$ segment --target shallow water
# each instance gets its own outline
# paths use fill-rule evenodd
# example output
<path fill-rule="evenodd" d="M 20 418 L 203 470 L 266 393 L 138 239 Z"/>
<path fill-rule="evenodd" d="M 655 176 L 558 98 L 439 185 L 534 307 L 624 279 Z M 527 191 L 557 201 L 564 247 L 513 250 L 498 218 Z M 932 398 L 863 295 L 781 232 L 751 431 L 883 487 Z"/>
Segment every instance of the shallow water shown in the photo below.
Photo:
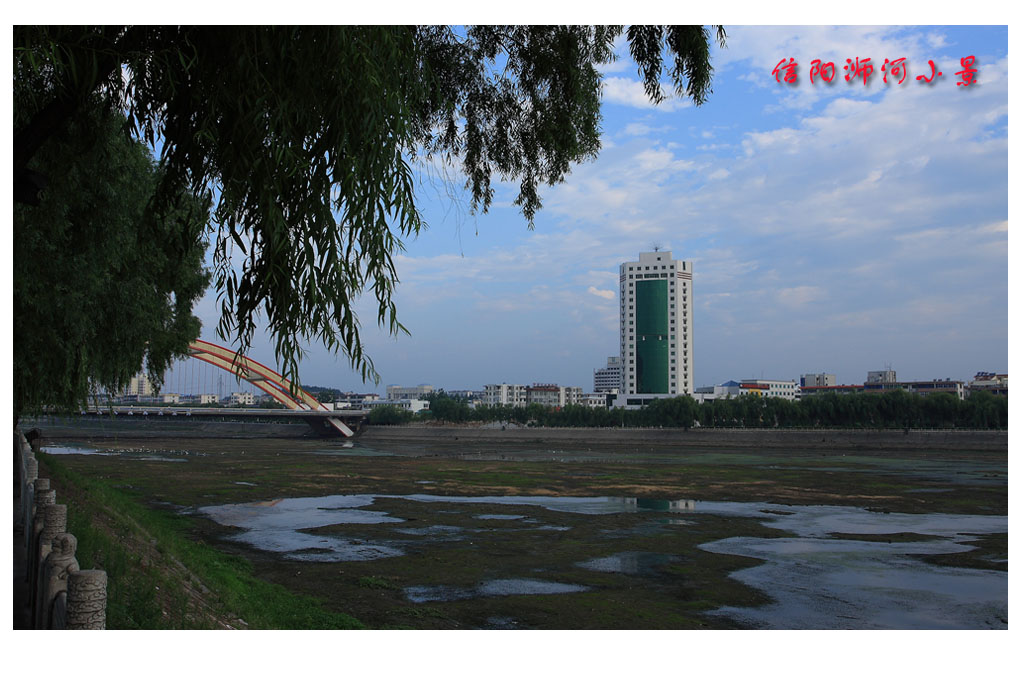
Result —
<path fill-rule="evenodd" d="M 845 506 L 793 506 L 765 503 L 715 502 L 608 497 L 377 495 L 362 494 L 273 500 L 268 502 L 202 507 L 198 511 L 223 525 L 243 529 L 231 538 L 262 550 L 280 553 L 285 559 L 332 562 L 400 557 L 413 540 L 460 541 L 480 531 L 518 531 L 516 524 L 535 529 L 569 530 L 540 522 L 528 512 L 531 507 L 573 514 L 652 513 L 657 523 L 687 523 L 657 515 L 703 513 L 757 518 L 766 525 L 795 534 L 795 538 L 757 538 L 738 536 L 699 546 L 708 551 L 763 559 L 765 564 L 737 572 L 731 576 L 772 596 L 774 604 L 757 608 L 725 607 L 715 611 L 755 628 L 1007 628 L 1007 577 L 1005 572 L 932 566 L 912 556 L 969 551 L 963 543 L 978 535 L 1007 532 L 1007 516 L 883 513 Z M 468 528 L 440 524 L 416 528 L 399 526 L 406 520 L 366 508 L 380 498 L 422 503 L 513 505 L 523 514 L 469 514 L 482 525 Z M 470 588 L 439 585 L 407 587 L 406 596 L 413 602 L 446 601 L 499 595 L 577 593 L 583 586 L 530 579 L 494 579 Z M 585 560 L 577 565 L 593 571 L 657 577 L 658 569 L 679 557 L 655 553 L 621 552 Z M 321 536 L 305 532 L 319 526 L 395 523 L 395 538 L 368 542 L 337 535 Z M 935 536 L 935 540 L 886 542 L 832 539 L 831 534 L 894 534 L 907 532 Z M 513 526 L 497 528 L 484 522 L 505 520 Z"/>
<path fill-rule="evenodd" d="M 486 581 L 473 588 L 458 588 L 447 586 L 412 586 L 404 589 L 407 598 L 412 602 L 419 603 L 437 601 L 450 601 L 486 597 L 518 595 L 545 595 L 584 592 L 590 590 L 588 587 L 576 584 L 570 584 L 534 579 L 523 579 L 497 579 Z"/>
<path fill-rule="evenodd" d="M 705 550 L 757 558 L 766 563 L 732 575 L 742 582 L 772 595 L 774 604 L 756 608 L 723 607 L 716 611 L 753 627 L 799 629 L 950 629 L 1007 628 L 1007 572 L 939 567 L 916 560 L 911 555 L 951 553 L 970 549 L 950 541 L 891 543 L 800 538 L 760 539 L 736 537 L 700 546 Z"/>

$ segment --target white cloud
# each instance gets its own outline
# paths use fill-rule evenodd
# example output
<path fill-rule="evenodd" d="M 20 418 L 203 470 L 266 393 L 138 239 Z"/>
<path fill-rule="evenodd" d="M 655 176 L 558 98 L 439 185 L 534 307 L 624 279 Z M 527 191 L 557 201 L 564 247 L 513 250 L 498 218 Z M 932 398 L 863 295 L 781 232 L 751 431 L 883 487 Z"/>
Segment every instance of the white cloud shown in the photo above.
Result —
<path fill-rule="evenodd" d="M 670 112 L 685 108 L 690 105 L 688 100 L 682 100 L 671 95 L 671 87 L 663 87 L 669 97 L 656 106 L 648 96 L 641 81 L 623 77 L 613 76 L 603 80 L 603 97 L 604 101 L 637 108 L 650 109 L 655 109 L 659 111 Z"/>
<path fill-rule="evenodd" d="M 778 292 L 778 300 L 783 304 L 792 307 L 798 307 L 806 305 L 810 303 L 819 301 L 825 298 L 826 294 L 823 288 L 812 286 L 796 286 L 798 287 L 784 288 Z"/>
<path fill-rule="evenodd" d="M 615 291 L 611 290 L 600 290 L 593 286 L 590 286 L 587 290 L 587 292 L 593 295 L 609 300 L 616 300 L 616 295 Z"/>

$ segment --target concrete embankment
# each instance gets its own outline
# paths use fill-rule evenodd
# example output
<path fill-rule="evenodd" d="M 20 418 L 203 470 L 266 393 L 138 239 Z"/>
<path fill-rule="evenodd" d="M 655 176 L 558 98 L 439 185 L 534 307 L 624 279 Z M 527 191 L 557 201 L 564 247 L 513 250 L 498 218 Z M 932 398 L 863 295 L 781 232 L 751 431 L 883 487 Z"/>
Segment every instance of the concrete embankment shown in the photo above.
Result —
<path fill-rule="evenodd" d="M 312 437 L 316 436 L 307 423 L 284 423 L 249 421 L 215 421 L 183 416 L 122 416 L 45 417 L 24 420 L 21 425 L 23 429 L 39 428 L 46 438 L 86 437 L 92 439 L 125 438 L 158 438 L 179 437 L 202 438 L 281 438 Z"/>
<path fill-rule="evenodd" d="M 639 429 L 567 428 L 518 428 L 502 429 L 480 427 L 394 426 L 368 427 L 358 438 L 367 444 L 406 443 L 442 444 L 448 442 L 509 444 L 518 446 L 557 444 L 591 446 L 611 446 L 628 445 L 715 448 L 901 449 L 1007 451 L 1007 431 L 893 430 L 795 430 L 643 428 Z"/>

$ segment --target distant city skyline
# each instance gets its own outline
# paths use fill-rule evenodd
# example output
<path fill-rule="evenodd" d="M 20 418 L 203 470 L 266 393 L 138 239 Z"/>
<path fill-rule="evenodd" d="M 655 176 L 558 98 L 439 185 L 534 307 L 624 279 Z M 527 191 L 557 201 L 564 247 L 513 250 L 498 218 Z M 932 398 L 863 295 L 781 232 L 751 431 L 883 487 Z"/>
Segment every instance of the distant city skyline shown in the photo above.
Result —
<path fill-rule="evenodd" d="M 364 345 L 381 375 L 380 385 L 363 384 L 344 359 L 312 344 L 301 364 L 301 382 L 360 392 L 383 392 L 385 386 L 428 384 L 447 389 L 481 389 L 484 384 L 549 382 L 592 389 L 593 372 L 618 351 L 618 265 L 657 245 L 694 264 L 694 386 L 745 378 L 796 379 L 807 373 L 835 373 L 840 384 L 863 382 L 867 372 L 891 366 L 901 379 L 970 378 L 978 371 L 1008 371 L 1008 35 L 1006 26 L 784 27 L 728 26 L 728 47 L 714 50 L 714 94 L 699 108 L 672 99 L 655 108 L 647 101 L 628 53 L 606 69 L 603 148 L 597 161 L 574 167 L 564 184 L 542 189 L 543 207 L 531 232 L 511 202 L 517 188 L 499 183 L 489 215 L 467 215 L 457 171 L 437 165 L 421 166 L 420 207 L 430 227 L 397 256 L 396 309 L 412 336 L 391 337 L 376 329 L 373 299 L 360 299 L 354 308 L 364 323 Z M 205 339 L 216 341 L 217 301 L 212 290 L 197 305 Z M 876 70 L 866 83 L 844 81 L 846 58 L 871 58 Z M 837 73 L 831 85 L 809 82 L 813 59 L 834 62 Z M 908 65 L 906 83 L 883 82 L 882 63 L 903 57 Z M 777 82 L 772 69 L 792 57 L 797 64 L 797 83 Z M 273 347 L 264 336 L 256 337 L 250 356 L 273 366 Z M 975 56 L 976 85 L 958 86 L 961 58 Z M 931 59 L 943 73 L 931 86 L 916 80 Z"/>

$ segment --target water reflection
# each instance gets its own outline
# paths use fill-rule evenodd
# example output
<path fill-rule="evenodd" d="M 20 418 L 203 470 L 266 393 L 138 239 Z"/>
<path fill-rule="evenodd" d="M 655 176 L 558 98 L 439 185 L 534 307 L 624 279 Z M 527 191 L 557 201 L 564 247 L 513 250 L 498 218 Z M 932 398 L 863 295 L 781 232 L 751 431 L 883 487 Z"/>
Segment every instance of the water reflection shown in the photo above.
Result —
<path fill-rule="evenodd" d="M 756 608 L 724 607 L 716 611 L 753 627 L 799 629 L 975 629 L 1007 628 L 1007 572 L 938 567 L 916 560 L 911 556 L 962 552 L 970 549 L 951 540 L 901 543 L 810 539 L 760 539 L 736 537 L 700 546 L 705 550 L 764 559 L 766 564 L 736 572 L 733 577 L 774 597 L 772 605 Z"/>
<path fill-rule="evenodd" d="M 793 537 L 769 539 L 737 536 L 699 546 L 706 551 L 758 558 L 765 564 L 733 574 L 735 578 L 772 596 L 774 604 L 759 608 L 724 608 L 717 611 L 753 627 L 792 628 L 1007 628 L 1007 576 L 1005 572 L 931 566 L 912 556 L 969 551 L 963 543 L 978 535 L 1007 532 L 1008 517 L 946 514 L 877 513 L 861 508 L 834 506 L 791 506 L 775 504 L 611 497 L 378 495 L 363 494 L 287 499 L 199 508 L 199 512 L 221 524 L 242 530 L 232 538 L 262 550 L 281 553 L 286 559 L 332 562 L 400 557 L 411 541 L 446 541 L 475 540 L 482 533 L 547 529 L 567 531 L 572 527 L 550 525 L 544 515 L 533 515 L 531 508 L 575 514 L 657 513 L 659 523 L 689 524 L 691 520 L 672 519 L 664 514 L 708 514 L 757 518 L 761 523 L 790 533 Z M 459 513 L 481 524 L 473 527 L 436 524 L 423 527 L 400 527 L 404 520 L 386 512 L 367 509 L 378 499 L 396 499 L 414 503 L 516 506 L 516 514 Z M 471 588 L 420 586 L 407 589 L 407 597 L 416 603 L 497 595 L 578 592 L 579 586 L 527 579 L 496 579 Z M 661 566 L 681 556 L 627 551 L 597 556 L 576 564 L 588 570 L 655 577 Z M 351 536 L 310 534 L 316 527 L 396 523 L 394 538 L 360 541 Z M 885 542 L 835 539 L 834 534 L 886 535 L 904 533 L 934 536 L 934 540 Z M 507 527 L 494 527 L 495 519 L 515 523 Z M 624 533 L 649 531 L 640 525 Z M 450 508 L 438 507 L 436 513 L 453 513 Z M 547 567 L 541 554 L 537 567 Z"/>
<path fill-rule="evenodd" d="M 419 603 L 437 601 L 450 601 L 483 597 L 522 595 L 546 595 L 583 592 L 590 590 L 587 586 L 534 579 L 497 579 L 486 581 L 473 588 L 460 588 L 448 586 L 412 586 L 404 589 L 407 598 L 412 602 Z"/>

